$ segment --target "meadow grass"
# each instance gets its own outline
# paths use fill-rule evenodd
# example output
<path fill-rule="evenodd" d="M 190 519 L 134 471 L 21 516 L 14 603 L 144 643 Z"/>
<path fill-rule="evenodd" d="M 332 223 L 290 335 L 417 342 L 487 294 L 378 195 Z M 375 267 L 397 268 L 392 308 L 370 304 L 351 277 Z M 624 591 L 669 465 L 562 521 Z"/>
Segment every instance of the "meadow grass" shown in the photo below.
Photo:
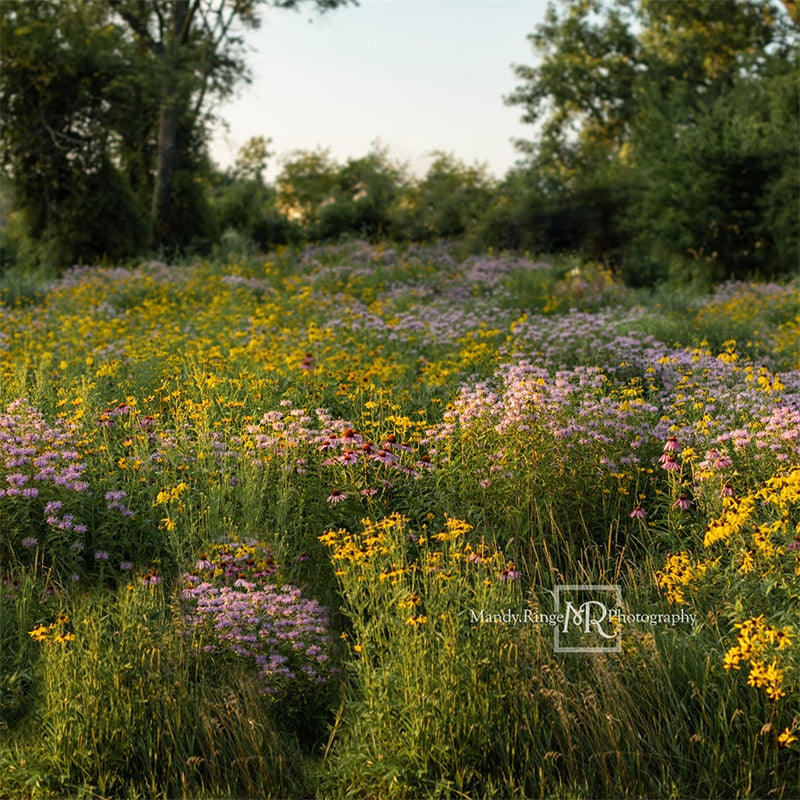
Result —
<path fill-rule="evenodd" d="M 725 284 L 709 296 L 632 292 L 603 267 L 498 254 L 465 255 L 445 245 L 404 250 L 355 242 L 194 265 L 76 268 L 36 292 L 36 301 L 0 304 L 0 641 L 3 796 L 30 797 L 792 797 L 800 783 L 800 287 L 796 284 Z M 611 620 L 618 653 L 555 652 L 553 624 L 520 621 L 552 612 L 557 584 L 618 585 L 625 614 L 691 615 L 691 625 Z"/>

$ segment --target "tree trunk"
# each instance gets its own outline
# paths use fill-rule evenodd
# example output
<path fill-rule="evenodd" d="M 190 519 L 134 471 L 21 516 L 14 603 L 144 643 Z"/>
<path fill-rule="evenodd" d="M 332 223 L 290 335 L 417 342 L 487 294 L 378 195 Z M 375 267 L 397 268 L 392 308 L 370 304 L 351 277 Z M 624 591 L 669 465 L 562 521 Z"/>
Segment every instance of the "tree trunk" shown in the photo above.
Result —
<path fill-rule="evenodd" d="M 156 169 L 151 208 L 154 243 L 162 243 L 169 237 L 170 217 L 177 146 L 177 130 L 178 108 L 173 94 L 165 87 L 159 111 Z"/>
<path fill-rule="evenodd" d="M 168 40 L 161 43 L 162 75 L 155 177 L 151 208 L 153 227 L 153 244 L 162 244 L 168 242 L 170 237 L 170 219 L 173 201 L 173 189 L 177 152 L 177 133 L 181 94 L 180 50 L 186 44 L 192 17 L 189 0 L 172 0 L 172 27 Z"/>

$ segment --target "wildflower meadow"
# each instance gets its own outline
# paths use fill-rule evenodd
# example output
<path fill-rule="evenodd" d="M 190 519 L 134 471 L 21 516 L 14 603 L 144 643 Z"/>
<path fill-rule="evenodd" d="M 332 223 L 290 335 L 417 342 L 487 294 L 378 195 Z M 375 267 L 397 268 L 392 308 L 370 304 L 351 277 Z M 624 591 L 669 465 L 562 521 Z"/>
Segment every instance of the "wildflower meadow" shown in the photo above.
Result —
<path fill-rule="evenodd" d="M 800 797 L 800 282 L 728 282 L 702 296 L 672 289 L 633 290 L 600 264 L 495 253 L 464 255 L 453 245 L 384 246 L 356 241 L 185 265 L 76 266 L 35 293 L 0 296 L 0 796 L 18 798 L 419 798 Z"/>

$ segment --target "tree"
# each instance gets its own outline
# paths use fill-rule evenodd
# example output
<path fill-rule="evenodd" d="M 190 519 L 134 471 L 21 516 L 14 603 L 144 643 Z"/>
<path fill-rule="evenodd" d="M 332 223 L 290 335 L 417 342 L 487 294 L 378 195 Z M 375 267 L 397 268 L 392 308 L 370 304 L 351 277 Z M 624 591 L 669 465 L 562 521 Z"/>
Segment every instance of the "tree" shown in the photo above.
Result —
<path fill-rule="evenodd" d="M 260 25 L 259 8 L 265 6 L 286 9 L 297 8 L 303 0 L 108 0 L 110 6 L 125 24 L 137 43 L 146 48 L 154 61 L 158 82 L 157 140 L 151 207 L 156 242 L 169 242 L 172 237 L 176 174 L 182 154 L 191 153 L 195 138 L 208 121 L 209 106 L 231 95 L 237 82 L 248 78 L 243 52 L 242 28 L 255 29 Z M 314 5 L 322 12 L 347 4 L 350 0 L 313 0 Z"/>
<path fill-rule="evenodd" d="M 328 148 L 319 148 L 313 151 L 298 150 L 285 160 L 277 180 L 279 206 L 288 219 L 303 225 L 307 230 L 316 225 L 319 219 L 320 210 L 324 205 L 334 201 L 338 183 L 338 167 Z"/>
<path fill-rule="evenodd" d="M 218 176 L 214 196 L 214 206 L 219 226 L 222 232 L 223 246 L 247 249 L 255 247 L 265 250 L 275 245 L 287 243 L 299 237 L 299 233 L 278 209 L 276 190 L 265 183 L 264 176 L 268 160 L 271 154 L 268 148 L 271 141 L 261 136 L 250 138 L 239 151 L 233 168 Z"/>
<path fill-rule="evenodd" d="M 768 73 L 741 78 L 734 86 L 714 99 L 697 103 L 677 89 L 668 98 L 653 104 L 633 136 L 637 162 L 630 205 L 624 224 L 630 237 L 626 270 L 631 283 L 663 273 L 673 280 L 704 285 L 725 279 L 772 276 L 800 269 L 800 184 L 800 154 L 798 146 L 800 97 L 800 62 L 790 66 L 780 59 Z"/>
<path fill-rule="evenodd" d="M 786 136 L 768 136 L 770 153 L 735 148 L 731 132 L 745 124 L 759 127 L 746 105 L 758 96 L 761 100 L 781 92 L 773 74 L 790 70 L 797 42 L 796 5 L 788 0 L 784 10 L 765 0 L 563 0 L 559 9 L 551 3 L 544 23 L 529 37 L 539 58 L 536 67 L 516 66 L 514 70 L 522 82 L 506 101 L 523 107 L 523 121 L 539 126 L 539 140 L 518 143 L 546 191 L 537 202 L 547 218 L 560 215 L 574 224 L 573 238 L 577 247 L 609 259 L 626 252 L 628 261 L 650 250 L 649 280 L 665 275 L 670 263 L 687 262 L 711 244 L 697 232 L 699 219 L 709 230 L 731 224 L 740 232 L 728 238 L 724 261 L 712 271 L 717 277 L 742 273 L 746 259 L 751 265 L 764 228 L 756 216 L 766 214 L 773 183 L 781 177 L 770 164 L 787 165 Z M 649 233 L 634 221 L 644 219 L 640 208 L 653 208 L 654 226 L 664 233 L 659 247 L 641 249 Z M 721 203 L 717 194 L 734 192 L 742 203 Z M 783 118 L 796 138 L 796 110 Z M 628 248 L 624 237 L 633 231 L 638 247 Z M 720 217 L 728 212 L 738 221 L 723 223 Z M 745 186 L 739 178 L 744 171 L 749 176 Z M 716 222 L 708 216 L 713 208 Z"/>
<path fill-rule="evenodd" d="M 423 179 L 416 181 L 405 190 L 398 214 L 411 239 L 418 240 L 459 237 L 475 226 L 491 201 L 494 187 L 485 165 L 479 164 L 468 166 L 448 152 L 436 151 L 431 154 L 434 158 Z"/>
<path fill-rule="evenodd" d="M 213 105 L 231 94 L 238 82 L 248 78 L 244 57 L 243 30 L 258 27 L 262 8 L 296 9 L 304 0 L 5 0 L 0 7 L 0 152 L 4 175 L 11 185 L 14 205 L 22 214 L 28 239 L 45 259 L 62 265 L 77 258 L 126 257 L 148 245 L 182 247 L 203 236 L 213 236 L 214 222 L 202 176 L 212 172 L 205 145 Z M 352 0 L 309 0 L 320 12 L 335 8 Z"/>
<path fill-rule="evenodd" d="M 392 215 L 395 202 L 407 180 L 405 166 L 391 162 L 387 148 L 376 142 L 366 156 L 348 159 L 337 171 L 337 182 L 330 201 L 320 208 L 318 225 L 311 231 L 313 237 L 323 240 L 339 238 L 343 235 L 352 235 L 369 239 L 383 238 L 392 233 Z"/>
<path fill-rule="evenodd" d="M 140 248 L 147 239 L 147 218 L 124 174 L 117 169 L 119 155 L 113 112 L 118 103 L 119 75 L 126 73 L 127 46 L 109 20 L 107 7 L 99 0 L 66 0 L 59 4 L 37 0 L 9 0 L 2 5 L 0 28 L 2 69 L 0 73 L 0 150 L 4 176 L 10 180 L 14 205 L 22 215 L 28 235 L 22 244 L 31 261 L 60 264 L 102 256 L 123 257 Z"/>

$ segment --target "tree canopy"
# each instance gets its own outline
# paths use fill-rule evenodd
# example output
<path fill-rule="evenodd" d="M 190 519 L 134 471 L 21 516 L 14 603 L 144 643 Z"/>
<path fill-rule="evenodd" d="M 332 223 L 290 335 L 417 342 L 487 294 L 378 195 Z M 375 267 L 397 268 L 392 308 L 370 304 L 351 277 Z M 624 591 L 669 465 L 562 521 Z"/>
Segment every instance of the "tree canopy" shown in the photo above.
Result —
<path fill-rule="evenodd" d="M 152 246 L 180 246 L 203 234 L 208 215 L 196 178 L 205 165 L 207 130 L 215 104 L 230 96 L 239 82 L 248 80 L 243 33 L 259 25 L 263 8 L 290 9 L 299 7 L 304 0 L 7 0 L 0 10 L 0 132 L 3 167 L 32 240 L 47 244 L 47 257 L 62 261 L 133 250 L 144 240 Z M 322 13 L 354 0 L 306 0 Z M 75 225 L 74 219 L 91 220 L 97 217 L 109 233 Z M 132 232 L 128 240 L 117 238 L 122 227 Z M 109 224 L 108 214 L 120 217 L 119 224 Z"/>
<path fill-rule="evenodd" d="M 528 37 L 538 58 L 536 66 L 515 66 L 519 85 L 505 100 L 523 109 L 523 121 L 536 126 L 537 139 L 517 143 L 542 187 L 532 219 L 560 219 L 575 244 L 598 256 L 624 262 L 630 279 L 647 282 L 667 275 L 708 281 L 763 270 L 778 272 L 791 269 L 798 250 L 790 244 L 797 239 L 798 194 L 795 190 L 798 158 L 798 73 L 797 42 L 800 25 L 794 1 L 778 6 L 768 0 L 565 0 L 549 6 L 544 22 Z"/>

